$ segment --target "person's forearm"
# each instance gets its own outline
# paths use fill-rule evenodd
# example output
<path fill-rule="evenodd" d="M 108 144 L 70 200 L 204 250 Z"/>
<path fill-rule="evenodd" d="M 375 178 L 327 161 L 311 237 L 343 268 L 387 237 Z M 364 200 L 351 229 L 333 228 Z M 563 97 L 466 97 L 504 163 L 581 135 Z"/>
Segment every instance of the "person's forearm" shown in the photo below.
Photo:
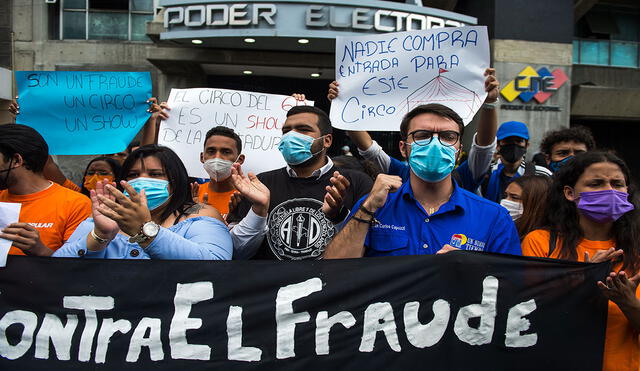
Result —
<path fill-rule="evenodd" d="M 478 146 L 487 146 L 493 143 L 496 136 L 497 128 L 497 114 L 495 109 L 491 109 L 482 107 L 480 110 L 480 114 L 479 119 L 476 138 Z"/>
<path fill-rule="evenodd" d="M 625 316 L 631 325 L 636 331 L 640 332 L 640 300 L 634 297 L 630 303 L 622 304 L 618 304 L 618 306 Z"/>
<path fill-rule="evenodd" d="M 142 135 L 140 145 L 142 146 L 152 144 L 157 144 L 157 133 L 159 125 L 155 117 L 152 115 L 147 121 L 143 127 Z"/>
<path fill-rule="evenodd" d="M 366 151 L 372 144 L 372 139 L 367 131 L 347 131 L 347 134 L 351 139 L 358 149 L 362 151 Z"/>
<path fill-rule="evenodd" d="M 364 241 L 369 228 L 369 224 L 358 221 L 352 217 L 347 223 L 345 227 L 340 231 L 327 247 L 324 254 L 324 259 L 332 259 L 355 258 L 362 257 L 364 254 Z M 371 216 L 359 210 L 355 213 L 354 217 L 365 220 L 370 220 Z"/>

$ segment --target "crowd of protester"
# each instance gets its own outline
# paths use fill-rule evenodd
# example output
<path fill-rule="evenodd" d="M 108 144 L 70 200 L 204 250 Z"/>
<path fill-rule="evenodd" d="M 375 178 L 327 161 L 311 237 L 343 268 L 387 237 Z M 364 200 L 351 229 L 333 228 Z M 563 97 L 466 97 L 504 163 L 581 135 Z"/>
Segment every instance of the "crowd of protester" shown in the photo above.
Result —
<path fill-rule="evenodd" d="M 168 104 L 150 100 L 151 117 L 143 129 L 141 142 L 133 142 L 124 152 L 96 157 L 87 165 L 81 185 L 75 185 L 63 175 L 49 154 L 47 144 L 40 134 L 28 126 L 14 124 L 0 125 L 0 202 L 21 202 L 20 220 L 1 230 L 0 237 L 12 241 L 11 254 L 63 257 L 129 259 L 186 259 L 211 260 L 248 259 L 302 260 L 448 253 L 455 250 L 470 250 L 588 262 L 611 262 L 614 270 L 598 285 L 609 302 L 603 370 L 638 370 L 639 362 L 640 303 L 637 288 L 640 281 L 640 222 L 637 191 L 626 163 L 613 152 L 597 150 L 595 140 L 586 127 L 563 128 L 546 134 L 533 161 L 525 161 L 531 139 L 526 123 L 510 121 L 498 126 L 496 107 L 499 85 L 493 69 L 486 69 L 486 99 L 478 114 L 478 126 L 466 159 L 460 162 L 465 125 L 457 113 L 441 104 L 426 104 L 409 111 L 400 123 L 402 159 L 392 158 L 364 131 L 347 132 L 357 150 L 354 156 L 348 146 L 342 147 L 342 156 L 330 158 L 327 153 L 333 142 L 333 131 L 328 115 L 317 107 L 297 106 L 288 111 L 279 148 L 287 166 L 260 174 L 243 173 L 242 141 L 233 129 L 213 126 L 206 135 L 200 158 L 210 180 L 202 184 L 189 177 L 180 157 L 168 148 L 156 145 L 160 122 L 171 114 Z M 292 202 L 309 210 L 322 234 L 300 229 L 285 207 Z M 336 99 L 340 89 L 335 81 L 329 86 L 328 99 Z M 17 102 L 10 109 L 19 115 Z M 294 94 L 295 99 L 304 100 L 304 94 Z"/>

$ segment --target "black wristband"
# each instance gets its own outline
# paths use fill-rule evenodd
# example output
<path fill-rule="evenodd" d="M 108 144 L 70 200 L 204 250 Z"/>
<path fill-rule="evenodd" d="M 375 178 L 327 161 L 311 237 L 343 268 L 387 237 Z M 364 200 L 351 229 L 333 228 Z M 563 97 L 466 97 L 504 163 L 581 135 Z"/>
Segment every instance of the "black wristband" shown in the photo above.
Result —
<path fill-rule="evenodd" d="M 367 209 L 361 204 L 359 208 L 360 211 L 364 212 L 364 213 L 373 217 L 375 213 L 376 212 L 372 212 Z"/>
<path fill-rule="evenodd" d="M 351 218 L 357 221 L 362 223 L 369 224 L 371 225 L 373 220 L 374 219 L 370 220 L 367 220 L 354 216 Z"/>

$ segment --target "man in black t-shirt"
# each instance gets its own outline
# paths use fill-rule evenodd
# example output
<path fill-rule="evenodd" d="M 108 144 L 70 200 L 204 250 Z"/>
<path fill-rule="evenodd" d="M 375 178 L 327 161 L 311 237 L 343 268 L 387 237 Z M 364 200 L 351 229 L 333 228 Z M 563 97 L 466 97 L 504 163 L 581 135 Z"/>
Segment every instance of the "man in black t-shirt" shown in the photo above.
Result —
<path fill-rule="evenodd" d="M 231 230 L 234 241 L 234 259 L 272 259 L 289 260 L 319 259 L 336 232 L 335 225 L 345 219 L 351 207 L 372 188 L 372 180 L 364 173 L 335 167 L 326 153 L 332 142 L 332 128 L 327 114 L 318 108 L 309 106 L 296 106 L 289 111 L 283 127 L 283 135 L 279 148 L 287 163 L 286 167 L 259 174 L 257 179 L 250 174 L 248 178 L 238 174 L 236 165 L 232 177 L 237 189 L 246 196 L 230 216 L 230 221 L 243 219 Z"/>

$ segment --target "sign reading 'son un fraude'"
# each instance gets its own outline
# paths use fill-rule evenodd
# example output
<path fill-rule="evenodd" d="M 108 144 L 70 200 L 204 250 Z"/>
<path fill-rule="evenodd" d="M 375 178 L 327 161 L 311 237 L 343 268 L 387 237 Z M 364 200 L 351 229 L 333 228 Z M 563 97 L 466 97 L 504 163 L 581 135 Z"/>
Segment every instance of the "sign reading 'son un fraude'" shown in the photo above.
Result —
<path fill-rule="evenodd" d="M 122 152 L 139 131 L 150 116 L 147 100 L 151 97 L 152 89 L 150 72 L 114 72 L 54 71 L 16 71 L 16 81 L 19 97 L 20 112 L 15 119 L 17 123 L 31 126 L 41 134 L 48 144 L 50 153 L 56 155 L 92 155 Z"/>
<path fill-rule="evenodd" d="M 482 26 L 448 28 L 354 37 L 338 37 L 336 41 L 336 79 L 339 84 L 339 96 L 333 100 L 331 108 L 331 121 L 335 127 L 348 130 L 398 131 L 403 116 L 412 109 L 422 104 L 437 103 L 447 106 L 457 112 L 467 125 L 486 99 L 484 70 L 489 67 L 489 45 L 486 27 Z"/>

